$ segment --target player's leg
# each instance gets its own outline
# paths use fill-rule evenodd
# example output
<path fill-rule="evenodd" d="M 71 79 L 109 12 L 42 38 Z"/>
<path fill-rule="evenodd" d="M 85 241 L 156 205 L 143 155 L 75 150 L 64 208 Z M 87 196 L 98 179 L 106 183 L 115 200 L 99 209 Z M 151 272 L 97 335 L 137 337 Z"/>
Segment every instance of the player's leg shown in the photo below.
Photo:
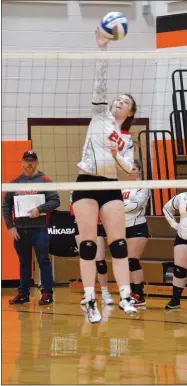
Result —
<path fill-rule="evenodd" d="M 140 263 L 140 259 L 145 248 L 148 240 L 149 233 L 147 223 L 141 224 L 129 227 L 126 230 L 127 243 L 129 263 L 131 288 L 133 300 L 133 304 L 137 306 L 141 306 L 146 305 L 143 290 L 143 271 Z"/>
<path fill-rule="evenodd" d="M 112 257 L 113 272 L 117 283 L 119 288 L 120 296 L 121 299 L 119 307 L 124 309 L 125 312 L 136 312 L 135 308 L 130 304 L 130 286 L 129 267 L 127 253 L 127 244 L 125 238 L 125 217 L 123 201 L 121 200 L 119 195 L 119 199 L 109 201 L 105 203 L 101 206 L 100 213 L 100 217 L 105 229 L 107 236 L 107 240 L 110 250 Z"/>
<path fill-rule="evenodd" d="M 174 249 L 174 263 L 173 284 L 173 294 L 172 298 L 166 306 L 165 308 L 168 309 L 173 309 L 180 308 L 180 301 L 183 290 L 186 284 L 187 270 L 187 240 L 182 240 L 178 235 L 176 238 Z"/>
<path fill-rule="evenodd" d="M 48 232 L 46 228 L 33 228 L 32 231 L 32 239 L 33 245 L 36 255 L 37 260 L 39 265 L 41 277 L 42 291 L 41 289 L 42 295 L 42 296 L 39 302 L 40 306 L 41 305 L 49 304 L 53 302 L 53 281 L 52 266 L 51 262 L 49 258 L 49 237 Z"/>
<path fill-rule="evenodd" d="M 140 263 L 140 259 L 143 252 L 147 243 L 147 238 L 140 237 L 142 238 L 133 238 L 127 239 L 127 244 L 129 260 L 130 278 L 132 294 L 132 296 L 134 300 L 134 305 L 143 305 L 147 304 L 145 302 L 143 290 L 143 271 Z"/>
<path fill-rule="evenodd" d="M 105 244 L 104 237 L 99 235 L 102 234 L 102 229 L 100 229 L 101 224 L 98 224 L 98 230 L 97 245 L 96 264 L 97 271 L 98 275 L 98 279 L 101 289 L 102 296 L 102 300 L 106 305 L 110 305 L 114 304 L 114 302 L 109 291 L 108 290 L 108 281 L 107 264 L 105 258 Z"/>
<path fill-rule="evenodd" d="M 101 288 L 102 293 L 104 292 L 108 294 L 107 287 L 107 267 L 105 259 L 104 260 L 105 254 L 105 246 L 103 237 L 98 236 L 97 239 L 97 251 L 95 260 L 96 264 L 96 268 L 98 273 L 98 278 Z M 76 244 L 77 242 L 77 246 L 79 249 L 80 242 L 80 238 L 79 234 L 75 234 Z M 80 303 L 81 305 L 85 305 L 86 303 L 86 299 L 85 295 L 84 295 Z"/>
<path fill-rule="evenodd" d="M 79 233 L 79 237 L 80 265 L 81 276 L 84 288 L 90 288 L 94 289 L 95 284 L 96 272 L 95 258 L 97 251 L 97 221 L 99 208 L 97 203 L 95 200 L 87 199 L 83 199 L 73 203 L 73 208 L 78 228 Z M 87 290 L 88 297 L 92 297 L 94 290 L 90 294 Z"/>
<path fill-rule="evenodd" d="M 77 223 L 75 221 L 75 238 L 78 250 L 80 247 L 80 237 L 78 231 Z M 87 302 L 85 295 L 84 293 L 84 295 L 81 299 L 80 303 L 81 305 L 85 305 Z"/>
<path fill-rule="evenodd" d="M 95 260 L 96 262 L 96 267 L 98 275 L 98 279 L 101 287 L 102 296 L 102 300 L 107 304 L 114 304 L 114 302 L 108 290 L 108 282 L 107 265 L 105 259 L 105 245 L 103 236 L 98 236 L 97 239 L 97 251 Z M 78 233 L 78 228 L 79 227 L 75 226 L 75 238 L 78 249 L 79 249 L 80 243 L 80 237 Z M 86 304 L 86 299 L 85 295 L 84 295 L 80 302 L 81 306 Z"/>
<path fill-rule="evenodd" d="M 14 241 L 14 246 L 19 258 L 20 266 L 20 285 L 18 289 L 18 295 L 14 298 L 9 300 L 9 304 L 13 304 L 29 302 L 30 289 L 32 273 L 32 241 L 31 234 L 30 230 L 26 229 L 17 229 L 18 233 L 19 233 L 20 239 Z"/>
<path fill-rule="evenodd" d="M 76 220 L 78 227 L 80 243 L 79 249 L 80 257 L 80 269 L 84 290 L 86 301 L 86 305 L 88 314 L 88 318 L 90 322 L 97 322 L 101 320 L 101 316 L 97 308 L 95 300 L 95 290 L 96 268 L 95 258 L 97 251 L 97 223 L 99 208 L 97 201 L 95 199 L 91 199 L 83 198 L 76 201 L 76 194 L 74 194 L 73 201 L 73 208 Z"/>

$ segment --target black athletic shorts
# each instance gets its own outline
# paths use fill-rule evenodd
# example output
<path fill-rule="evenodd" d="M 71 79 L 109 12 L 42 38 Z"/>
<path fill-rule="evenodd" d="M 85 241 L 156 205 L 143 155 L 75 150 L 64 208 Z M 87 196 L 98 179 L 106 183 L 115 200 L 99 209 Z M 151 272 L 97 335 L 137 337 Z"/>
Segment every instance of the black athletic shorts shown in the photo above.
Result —
<path fill-rule="evenodd" d="M 121 190 L 100 190 L 102 191 L 97 190 L 93 191 L 94 190 L 86 191 L 73 191 L 72 198 L 72 202 L 75 203 L 75 202 L 85 198 L 89 199 L 93 199 L 96 200 L 100 208 L 106 203 L 114 200 L 118 200 L 123 201 Z M 105 177 L 96 176 L 80 174 L 77 178 L 77 182 L 91 182 L 96 181 L 94 182 L 103 181 L 116 181 L 116 179 L 109 179 Z"/>
<path fill-rule="evenodd" d="M 104 228 L 101 222 L 97 224 L 97 236 L 104 237 L 106 237 L 105 229 Z M 74 224 L 75 232 L 74 234 L 75 236 L 79 235 L 79 232 L 77 223 L 74 217 Z"/>
<path fill-rule="evenodd" d="M 126 237 L 127 239 L 134 238 L 143 237 L 148 238 L 149 236 L 149 232 L 148 227 L 146 222 L 141 224 L 140 224 L 129 227 L 126 228 Z"/>
<path fill-rule="evenodd" d="M 174 246 L 180 245 L 184 244 L 182 245 L 187 245 L 187 240 L 181 238 L 177 235 L 175 239 Z"/>

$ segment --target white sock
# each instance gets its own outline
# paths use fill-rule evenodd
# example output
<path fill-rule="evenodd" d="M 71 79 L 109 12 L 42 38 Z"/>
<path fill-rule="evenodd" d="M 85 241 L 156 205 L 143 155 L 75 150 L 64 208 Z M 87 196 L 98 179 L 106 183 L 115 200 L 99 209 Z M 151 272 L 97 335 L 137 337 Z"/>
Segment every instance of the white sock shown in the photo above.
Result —
<path fill-rule="evenodd" d="M 106 287 L 101 287 L 101 291 L 103 295 L 106 294 L 108 294 L 108 288 Z"/>
<path fill-rule="evenodd" d="M 95 301 L 95 291 L 94 287 L 85 287 L 84 290 L 86 300 L 89 301 L 94 299 Z"/>
<path fill-rule="evenodd" d="M 124 286 L 120 286 L 119 289 L 120 293 L 120 297 L 121 299 L 125 299 L 130 297 L 130 285 L 122 285 Z"/>

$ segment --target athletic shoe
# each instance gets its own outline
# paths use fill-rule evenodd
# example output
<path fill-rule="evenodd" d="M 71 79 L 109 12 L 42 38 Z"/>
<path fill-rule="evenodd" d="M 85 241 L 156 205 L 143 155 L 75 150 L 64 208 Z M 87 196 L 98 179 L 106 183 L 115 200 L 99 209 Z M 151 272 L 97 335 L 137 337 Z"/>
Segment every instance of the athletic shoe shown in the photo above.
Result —
<path fill-rule="evenodd" d="M 110 293 L 108 292 L 104 293 L 102 293 L 102 302 L 107 305 L 114 305 L 114 300 L 112 298 Z"/>
<path fill-rule="evenodd" d="M 86 305 L 87 302 L 85 296 L 81 299 L 80 304 L 81 305 Z"/>
<path fill-rule="evenodd" d="M 91 301 L 86 302 L 85 306 L 87 314 L 88 320 L 91 323 L 96 323 L 100 321 L 101 321 L 102 318 L 100 313 L 97 307 L 97 304 L 95 299 L 93 300 L 89 300 Z"/>
<path fill-rule="evenodd" d="M 119 308 L 124 311 L 124 312 L 128 314 L 133 313 L 137 313 L 137 311 L 135 307 L 131 304 L 130 299 L 131 298 L 128 298 L 120 300 L 119 304 Z"/>
<path fill-rule="evenodd" d="M 39 301 L 39 305 L 48 305 L 52 303 L 53 303 L 53 299 L 52 294 L 50 294 L 46 292 L 42 289 L 41 294 L 42 292 L 42 295 Z"/>
<path fill-rule="evenodd" d="M 30 302 L 29 296 L 24 296 L 18 293 L 14 298 L 9 300 L 9 304 L 22 304 L 28 302 Z"/>
<path fill-rule="evenodd" d="M 180 299 L 179 301 L 174 298 L 172 298 L 165 307 L 166 310 L 176 309 L 180 309 L 181 308 L 180 303 Z"/>
<path fill-rule="evenodd" d="M 144 296 L 141 297 L 140 295 L 136 294 L 132 294 L 132 296 L 130 298 L 130 302 L 134 307 L 145 306 L 146 304 L 146 302 Z"/>
<path fill-rule="evenodd" d="M 102 295 L 102 303 L 106 304 L 107 305 L 114 305 L 114 300 L 112 298 L 110 293 L 108 292 L 103 294 Z M 87 302 L 85 296 L 81 299 L 80 304 L 81 305 L 86 305 Z"/>

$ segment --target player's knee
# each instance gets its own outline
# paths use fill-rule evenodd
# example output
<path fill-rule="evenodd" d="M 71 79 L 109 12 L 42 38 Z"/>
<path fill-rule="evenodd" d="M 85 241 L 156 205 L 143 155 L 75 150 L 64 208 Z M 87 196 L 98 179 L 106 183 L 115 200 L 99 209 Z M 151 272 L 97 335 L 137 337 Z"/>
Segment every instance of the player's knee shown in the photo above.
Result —
<path fill-rule="evenodd" d="M 174 276 L 177 278 L 183 279 L 186 278 L 187 274 L 187 269 L 184 268 L 176 265 L 174 265 Z"/>
<path fill-rule="evenodd" d="M 85 240 L 80 243 L 80 257 L 84 260 L 94 260 L 97 252 L 97 245 L 94 241 L 90 240 Z"/>
<path fill-rule="evenodd" d="M 110 251 L 113 258 L 119 259 L 127 257 L 128 253 L 127 252 L 127 244 L 125 239 L 120 239 L 113 242 L 109 245 Z"/>
<path fill-rule="evenodd" d="M 132 272 L 137 271 L 142 269 L 141 265 L 138 259 L 133 258 L 129 258 L 129 270 Z"/>
<path fill-rule="evenodd" d="M 105 260 L 100 260 L 102 261 L 96 261 L 97 272 L 102 275 L 103 273 L 103 275 L 107 273 L 107 265 Z"/>

